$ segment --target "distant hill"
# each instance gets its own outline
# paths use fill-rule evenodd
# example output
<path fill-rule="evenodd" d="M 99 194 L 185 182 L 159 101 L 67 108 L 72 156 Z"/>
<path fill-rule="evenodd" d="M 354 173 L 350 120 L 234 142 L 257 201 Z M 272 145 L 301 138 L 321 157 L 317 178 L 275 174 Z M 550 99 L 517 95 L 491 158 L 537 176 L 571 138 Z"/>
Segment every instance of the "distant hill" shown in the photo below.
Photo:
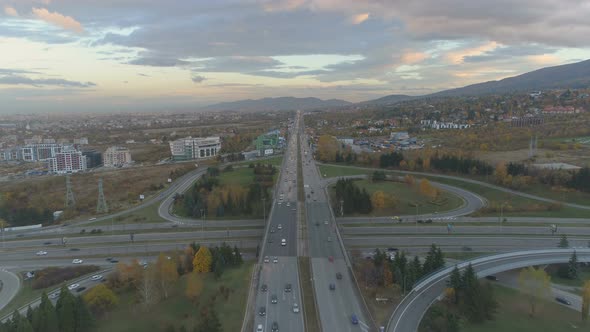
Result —
<path fill-rule="evenodd" d="M 365 102 L 362 104 L 388 104 L 413 99 L 418 99 L 428 97 L 444 97 L 467 96 L 474 96 L 490 94 L 501 94 L 515 92 L 519 92 L 565 88 L 582 88 L 590 86 L 590 60 L 585 60 L 580 62 L 569 64 L 544 68 L 516 76 L 507 78 L 497 81 L 490 81 L 466 86 L 461 88 L 451 89 L 427 95 L 415 97 L 400 95 L 392 95 Z"/>
<path fill-rule="evenodd" d="M 288 110 L 304 110 L 346 106 L 352 104 L 352 103 L 342 100 L 335 99 L 323 100 L 311 97 L 307 98 L 285 97 L 279 97 L 277 98 L 268 98 L 253 100 L 244 100 L 214 104 L 201 108 L 201 110 L 208 111 L 221 111 L 225 110 L 240 111 L 269 111 L 273 110 L 277 111 Z"/>

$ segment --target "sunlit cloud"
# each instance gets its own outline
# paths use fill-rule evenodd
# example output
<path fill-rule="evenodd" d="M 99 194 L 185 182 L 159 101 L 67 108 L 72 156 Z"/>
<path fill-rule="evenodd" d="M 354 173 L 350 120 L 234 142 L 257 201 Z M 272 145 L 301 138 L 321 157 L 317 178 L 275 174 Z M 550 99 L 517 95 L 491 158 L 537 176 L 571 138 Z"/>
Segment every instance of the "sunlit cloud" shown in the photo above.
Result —
<path fill-rule="evenodd" d="M 73 17 L 63 15 L 57 12 L 51 12 L 44 8 L 33 8 L 32 11 L 37 18 L 47 22 L 61 27 L 67 30 L 73 31 L 77 33 L 82 33 L 84 30 L 80 22 L 76 21 Z"/>
<path fill-rule="evenodd" d="M 481 55 L 494 49 L 500 46 L 497 42 L 492 41 L 476 47 L 470 48 L 462 49 L 455 51 L 450 52 L 445 56 L 451 63 L 456 64 L 460 64 L 464 62 L 465 57 Z"/>
<path fill-rule="evenodd" d="M 362 13 L 360 14 L 355 15 L 351 18 L 351 22 L 356 25 L 360 24 L 364 22 L 368 19 L 369 19 L 370 14 L 368 13 Z"/>
<path fill-rule="evenodd" d="M 419 63 L 430 57 L 427 53 L 419 52 L 413 52 L 409 51 L 402 54 L 401 60 L 403 64 L 414 64 Z"/>
<path fill-rule="evenodd" d="M 5 6 L 4 8 L 4 12 L 6 15 L 15 17 L 19 16 L 17 10 L 13 7 L 9 6 Z"/>

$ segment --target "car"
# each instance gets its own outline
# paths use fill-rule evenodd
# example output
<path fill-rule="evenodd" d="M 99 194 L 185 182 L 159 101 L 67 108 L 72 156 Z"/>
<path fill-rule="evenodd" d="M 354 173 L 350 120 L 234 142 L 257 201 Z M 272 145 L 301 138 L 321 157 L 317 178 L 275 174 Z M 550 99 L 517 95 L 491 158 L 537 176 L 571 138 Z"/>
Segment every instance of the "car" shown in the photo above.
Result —
<path fill-rule="evenodd" d="M 278 230 L 282 230 L 282 224 L 278 224 L 277 228 Z"/>
<path fill-rule="evenodd" d="M 315 225 L 318 226 L 320 225 L 319 221 L 316 221 Z"/>
<path fill-rule="evenodd" d="M 51 293 L 49 296 L 50 299 L 55 299 L 59 297 L 60 293 L 59 290 L 58 292 Z"/>
<path fill-rule="evenodd" d="M 269 258 L 270 257 L 266 256 L 264 258 L 264 263 L 269 263 Z"/>
<path fill-rule="evenodd" d="M 104 260 L 109 261 L 110 261 L 114 258 L 112 257 L 108 257 Z"/>
<path fill-rule="evenodd" d="M 88 221 L 93 221 L 97 219 L 98 218 L 95 217 L 88 219 Z"/>
<path fill-rule="evenodd" d="M 20 237 L 18 238 L 24 237 L 24 234 L 19 234 L 15 237 Z"/>
<path fill-rule="evenodd" d="M 260 323 L 257 327 L 256 332 L 264 332 L 263 327 L 262 323 L 261 325 Z"/>
<path fill-rule="evenodd" d="M 113 263 L 117 263 L 120 261 L 116 259 L 111 259 L 110 262 Z"/>
<path fill-rule="evenodd" d="M 53 243 L 51 241 L 47 241 L 42 244 L 46 245 L 50 245 Z"/>
<path fill-rule="evenodd" d="M 287 202 L 286 205 L 288 207 L 290 207 L 290 202 Z"/>
<path fill-rule="evenodd" d="M 97 281 L 103 279 L 103 276 L 101 275 L 93 275 L 90 279 L 93 281 Z"/>
<path fill-rule="evenodd" d="M 336 278 L 337 280 L 341 280 L 343 276 L 342 273 L 338 272 L 336 274 Z"/>
<path fill-rule="evenodd" d="M 358 317 L 354 314 L 352 314 L 351 317 L 351 323 L 354 325 L 358 325 L 359 321 L 358 322 Z"/>
<path fill-rule="evenodd" d="M 77 283 L 75 283 L 68 286 L 69 291 L 70 290 L 73 290 L 78 288 L 79 287 L 81 286 Z"/>
<path fill-rule="evenodd" d="M 75 264 L 82 264 L 83 262 L 83 260 L 81 259 L 73 259 L 72 263 Z"/>
<path fill-rule="evenodd" d="M 87 289 L 85 288 L 87 287 L 82 286 L 77 288 L 76 287 L 76 292 L 81 292 Z"/>
<path fill-rule="evenodd" d="M 330 283 L 329 285 L 329 289 L 331 290 L 335 290 L 335 284 L 334 283 Z"/>
<path fill-rule="evenodd" d="M 293 307 L 292 309 L 294 313 L 299 313 L 300 310 L 298 305 L 299 304 L 295 303 L 294 302 Z"/>
<path fill-rule="evenodd" d="M 285 292 L 291 292 L 292 290 L 292 285 L 289 283 L 288 282 L 285 286 Z"/>
<path fill-rule="evenodd" d="M 561 297 L 556 297 L 555 300 L 560 303 L 566 305 L 571 305 L 571 302 L 565 298 Z"/>
<path fill-rule="evenodd" d="M 43 256 L 47 255 L 47 252 L 45 251 L 40 251 L 36 252 L 36 255 L 39 256 Z"/>
<path fill-rule="evenodd" d="M 268 286 L 266 284 L 262 284 L 261 289 L 262 292 L 266 292 L 268 290 Z"/>
<path fill-rule="evenodd" d="M 334 257 L 333 256 L 329 256 L 328 258 L 329 262 L 333 262 L 334 261 Z"/>
<path fill-rule="evenodd" d="M 489 275 L 485 277 L 488 280 L 494 281 L 498 281 L 498 278 L 494 275 Z"/>
<path fill-rule="evenodd" d="M 273 304 L 277 304 L 278 302 L 278 298 L 276 294 L 273 294 L 271 297 L 271 303 Z"/>
<path fill-rule="evenodd" d="M 259 309 L 258 315 L 259 314 L 261 316 L 265 316 L 266 314 L 266 308 L 265 306 L 261 306 Z"/>
<path fill-rule="evenodd" d="M 327 225 L 328 225 L 329 221 L 328 223 L 328 220 L 324 220 L 324 224 Z"/>
<path fill-rule="evenodd" d="M 278 205 L 282 205 L 282 202 L 280 201 L 279 200 Z"/>
<path fill-rule="evenodd" d="M 271 233 L 275 233 L 275 231 L 276 231 L 274 227 L 271 227 L 270 231 Z"/>
<path fill-rule="evenodd" d="M 273 243 L 273 238 L 272 237 L 268 237 L 268 243 Z"/>
<path fill-rule="evenodd" d="M 273 332 L 277 332 L 279 331 L 279 327 L 277 322 L 275 321 L 274 321 L 271 326 L 271 331 Z"/>
<path fill-rule="evenodd" d="M 388 249 L 387 247 L 387 251 L 392 252 L 398 251 L 398 248 L 393 247 L 389 247 Z"/>
<path fill-rule="evenodd" d="M 276 256 L 274 257 L 273 258 L 273 263 L 278 263 L 278 257 Z"/>
<path fill-rule="evenodd" d="M 332 242 L 332 238 L 333 237 L 329 236 L 328 235 L 327 242 Z"/>
<path fill-rule="evenodd" d="M 68 250 L 73 251 L 80 251 L 80 249 L 78 248 L 71 248 Z"/>
<path fill-rule="evenodd" d="M 286 246 L 286 239 L 282 239 L 281 242 L 281 246 Z"/>

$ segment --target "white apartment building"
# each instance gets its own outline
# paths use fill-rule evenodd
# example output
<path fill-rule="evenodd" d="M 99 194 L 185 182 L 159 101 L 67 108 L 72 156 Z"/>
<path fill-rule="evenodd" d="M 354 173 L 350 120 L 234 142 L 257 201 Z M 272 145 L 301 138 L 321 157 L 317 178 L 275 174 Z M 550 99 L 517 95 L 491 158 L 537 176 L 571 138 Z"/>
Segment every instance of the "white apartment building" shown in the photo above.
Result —
<path fill-rule="evenodd" d="M 216 156 L 221 148 L 221 141 L 220 137 L 191 138 L 191 136 L 184 138 L 169 142 L 172 158 L 174 160 L 187 160 L 208 158 Z"/>
<path fill-rule="evenodd" d="M 113 146 L 108 148 L 105 152 L 103 156 L 103 162 L 105 167 L 121 167 L 128 164 L 132 163 L 131 153 L 128 148 L 124 147 L 117 146 Z"/>

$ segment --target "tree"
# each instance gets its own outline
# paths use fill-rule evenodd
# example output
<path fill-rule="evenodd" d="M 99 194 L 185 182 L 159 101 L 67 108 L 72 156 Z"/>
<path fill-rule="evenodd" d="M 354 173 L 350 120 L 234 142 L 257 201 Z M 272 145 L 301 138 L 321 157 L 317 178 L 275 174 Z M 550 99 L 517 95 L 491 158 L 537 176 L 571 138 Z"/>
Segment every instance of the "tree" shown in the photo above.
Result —
<path fill-rule="evenodd" d="M 457 266 L 455 265 L 454 269 L 452 271 L 448 281 L 448 286 L 453 289 L 454 289 L 453 298 L 453 303 L 458 303 L 459 295 L 460 290 L 461 292 L 462 285 L 461 274 Z"/>
<path fill-rule="evenodd" d="M 211 271 L 212 257 L 211 253 L 206 246 L 201 246 L 197 252 L 194 257 L 193 264 L 193 271 L 201 273 L 207 273 Z"/>
<path fill-rule="evenodd" d="M 59 331 L 62 332 L 76 332 L 76 322 L 75 313 L 76 301 L 74 296 L 70 292 L 64 284 L 61 289 L 59 298 L 56 304 L 56 310 L 58 319 Z"/>
<path fill-rule="evenodd" d="M 547 298 L 550 293 L 550 278 L 543 269 L 536 269 L 533 267 L 529 267 L 522 270 L 519 274 L 519 284 L 521 289 L 527 294 L 530 306 L 530 316 L 534 316 L 536 312 L 536 303 L 538 300 Z"/>
<path fill-rule="evenodd" d="M 420 180 L 419 189 L 421 194 L 428 197 L 432 199 L 436 198 L 438 194 L 438 190 L 434 187 L 432 185 L 427 179 L 422 179 Z"/>
<path fill-rule="evenodd" d="M 317 149 L 318 159 L 324 161 L 335 161 L 336 152 L 340 149 L 338 149 L 338 142 L 333 136 L 327 135 L 323 135 L 319 137 L 318 142 Z"/>
<path fill-rule="evenodd" d="M 89 331 L 94 325 L 94 319 L 84 300 L 80 297 L 75 297 L 75 320 L 76 332 L 80 332 Z"/>
<path fill-rule="evenodd" d="M 164 298 L 168 298 L 168 293 L 171 288 L 177 281 L 179 277 L 177 269 L 176 260 L 168 259 L 164 254 L 160 254 L 157 260 L 155 265 L 156 271 L 156 280 L 159 285 L 160 289 L 164 295 Z"/>
<path fill-rule="evenodd" d="M 188 275 L 185 294 L 194 304 L 195 301 L 200 295 L 202 291 L 203 287 L 203 281 L 201 277 L 198 273 L 194 272 L 193 272 Z"/>
<path fill-rule="evenodd" d="M 386 176 L 385 172 L 381 171 L 374 171 L 372 177 L 372 181 L 375 182 L 382 181 L 386 180 Z"/>
<path fill-rule="evenodd" d="M 379 190 L 375 191 L 371 197 L 371 202 L 374 208 L 378 209 L 382 209 L 386 207 L 387 200 L 386 195 L 383 191 Z"/>
<path fill-rule="evenodd" d="M 584 282 L 584 283 L 582 291 L 582 312 L 581 310 L 582 316 L 582 320 L 586 321 L 588 318 L 590 306 L 590 280 L 588 280 Z"/>
<path fill-rule="evenodd" d="M 35 331 L 58 332 L 58 322 L 56 312 L 54 307 L 48 297 L 45 291 L 41 296 L 41 300 L 40 304 L 38 308 L 33 314 L 33 320 L 32 322 L 33 328 Z"/>
<path fill-rule="evenodd" d="M 559 248 L 569 248 L 569 242 L 567 238 L 567 235 L 563 234 L 560 239 L 560 241 L 558 245 Z"/>
<path fill-rule="evenodd" d="M 137 288 L 138 289 L 139 297 L 144 306 L 149 306 L 157 301 L 159 295 L 158 292 L 158 288 L 156 282 L 156 271 L 154 265 L 148 265 L 147 269 L 144 270 L 140 281 Z"/>
<path fill-rule="evenodd" d="M 573 280 L 578 278 L 578 263 L 576 251 L 574 251 L 568 263 L 568 269 L 567 276 L 568 278 Z"/>
<path fill-rule="evenodd" d="M 235 257 L 234 260 L 236 266 L 238 266 L 242 264 L 243 263 L 243 259 L 241 254 L 237 246 L 234 246 L 234 250 L 233 253 Z"/>
<path fill-rule="evenodd" d="M 112 290 L 107 287 L 103 284 L 99 284 L 91 289 L 85 294 L 83 296 L 84 301 L 88 304 L 89 308 L 94 312 L 100 314 L 104 313 L 108 311 L 118 304 L 118 298 Z"/>

